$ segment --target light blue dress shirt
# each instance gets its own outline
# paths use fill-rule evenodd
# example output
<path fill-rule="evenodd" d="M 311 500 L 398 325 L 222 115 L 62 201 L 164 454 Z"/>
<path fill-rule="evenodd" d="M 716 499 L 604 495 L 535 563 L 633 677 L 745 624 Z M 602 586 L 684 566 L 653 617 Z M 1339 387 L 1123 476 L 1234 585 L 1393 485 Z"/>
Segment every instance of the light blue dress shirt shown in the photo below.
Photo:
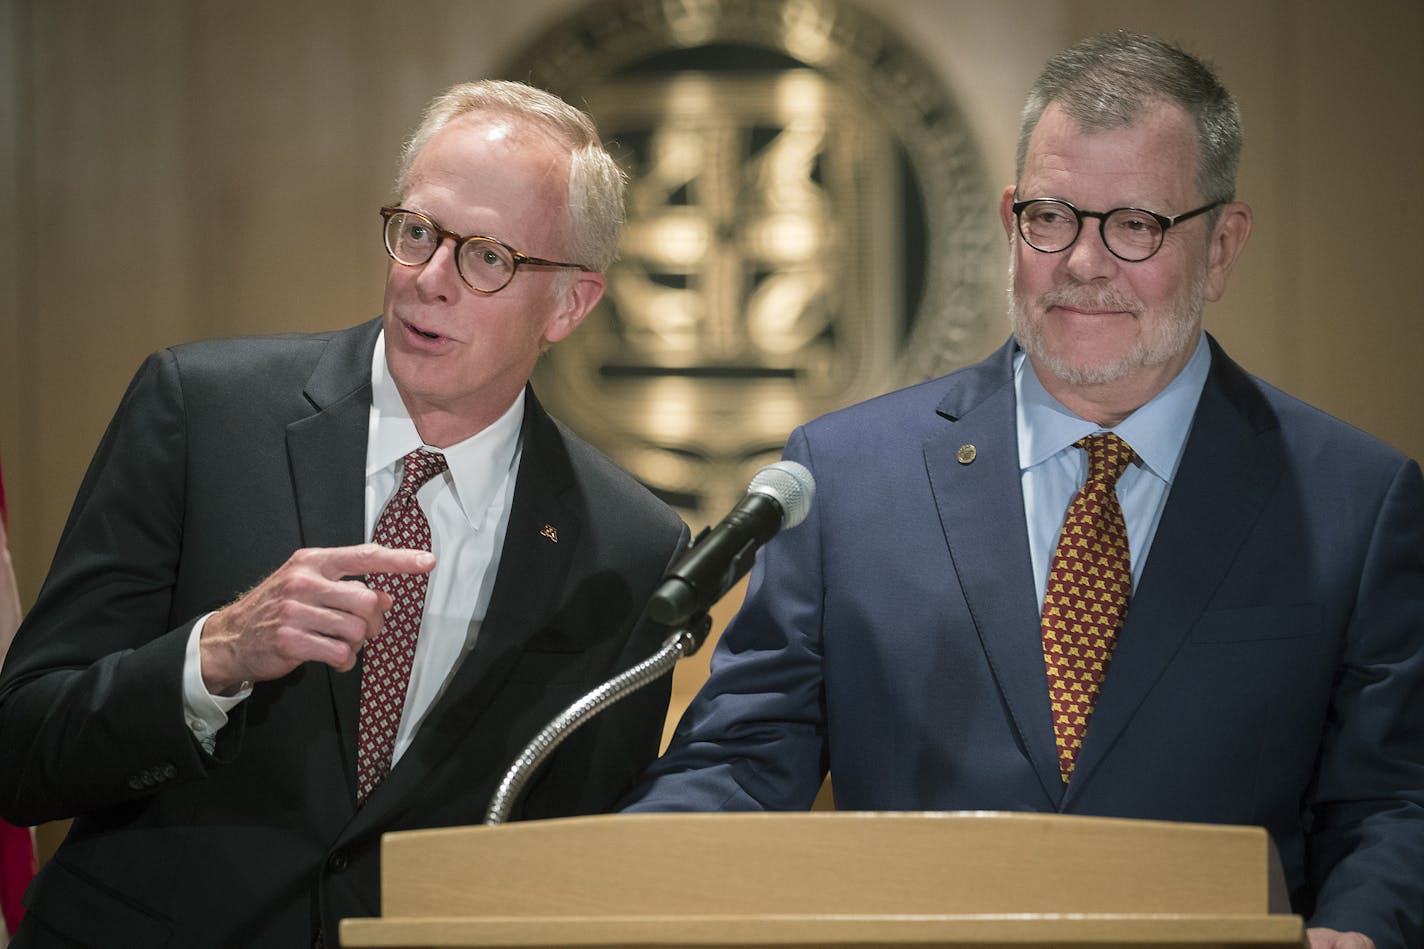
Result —
<path fill-rule="evenodd" d="M 1073 446 L 1078 439 L 1106 430 L 1068 410 L 1044 389 L 1025 353 L 1017 353 L 1015 364 L 1019 461 L 1033 569 L 1040 606 L 1044 600 L 1049 570 L 1067 507 L 1087 476 L 1088 453 Z M 1133 587 L 1138 585 L 1186 440 L 1211 363 L 1210 351 L 1203 334 L 1188 364 L 1159 394 L 1112 429 L 1138 456 L 1118 480 L 1117 491 L 1128 533 Z"/>

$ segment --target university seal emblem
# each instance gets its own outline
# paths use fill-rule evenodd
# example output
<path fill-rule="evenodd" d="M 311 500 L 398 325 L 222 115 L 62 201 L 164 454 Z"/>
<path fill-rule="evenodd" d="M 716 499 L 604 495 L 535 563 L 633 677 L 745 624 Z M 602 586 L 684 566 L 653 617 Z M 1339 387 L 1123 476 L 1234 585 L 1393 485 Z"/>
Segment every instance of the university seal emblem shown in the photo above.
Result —
<path fill-rule="evenodd" d="M 588 108 L 629 176 L 627 224 L 605 298 L 580 330 L 549 353 L 535 374 L 542 401 L 697 523 L 716 518 L 738 497 L 755 469 L 776 458 L 791 429 L 816 415 L 950 369 L 982 354 L 985 332 L 1003 310 L 995 197 L 968 126 L 944 80 L 869 15 L 848 4 L 822 0 L 611 0 L 592 4 L 534 41 L 504 72 Z"/>

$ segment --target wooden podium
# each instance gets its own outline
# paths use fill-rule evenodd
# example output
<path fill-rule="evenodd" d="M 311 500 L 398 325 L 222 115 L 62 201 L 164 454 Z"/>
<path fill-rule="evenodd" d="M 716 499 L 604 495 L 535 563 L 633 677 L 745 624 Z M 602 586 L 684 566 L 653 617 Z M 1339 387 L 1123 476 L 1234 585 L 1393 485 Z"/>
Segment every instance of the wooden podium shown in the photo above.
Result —
<path fill-rule="evenodd" d="M 785 814 L 619 815 L 393 833 L 383 839 L 383 917 L 342 921 L 341 947 L 884 946 L 1140 947 L 1297 949 L 1304 945 L 1302 918 L 1289 914 L 1274 848 L 1261 828 L 993 812 L 833 812 Z"/>

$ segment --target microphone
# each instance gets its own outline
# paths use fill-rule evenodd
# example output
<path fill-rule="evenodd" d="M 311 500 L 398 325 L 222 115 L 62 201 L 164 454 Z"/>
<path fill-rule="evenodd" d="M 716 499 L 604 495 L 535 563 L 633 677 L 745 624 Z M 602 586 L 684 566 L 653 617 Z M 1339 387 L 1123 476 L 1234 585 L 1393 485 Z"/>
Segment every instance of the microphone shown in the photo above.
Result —
<path fill-rule="evenodd" d="M 705 528 L 666 576 L 648 603 L 648 614 L 654 621 L 668 626 L 680 624 L 708 609 L 751 568 L 756 551 L 782 529 L 793 527 L 802 522 L 809 511 L 815 488 L 812 472 L 797 462 L 784 460 L 762 467 L 753 478 L 744 497 L 715 528 Z"/>

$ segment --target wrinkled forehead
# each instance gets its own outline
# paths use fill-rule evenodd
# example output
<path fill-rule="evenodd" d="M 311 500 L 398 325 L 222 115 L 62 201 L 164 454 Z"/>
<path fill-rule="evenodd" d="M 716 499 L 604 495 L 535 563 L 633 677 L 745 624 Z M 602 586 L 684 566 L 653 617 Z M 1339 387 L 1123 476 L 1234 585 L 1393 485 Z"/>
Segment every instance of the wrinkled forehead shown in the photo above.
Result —
<path fill-rule="evenodd" d="M 1195 124 L 1184 108 L 1162 101 L 1140 111 L 1133 120 L 1084 125 L 1069 110 L 1055 102 L 1045 110 L 1030 139 L 1023 169 L 1023 184 L 1041 177 L 1060 178 L 1104 179 L 1114 176 L 1144 177 L 1189 184 L 1195 181 L 1199 150 Z"/>

